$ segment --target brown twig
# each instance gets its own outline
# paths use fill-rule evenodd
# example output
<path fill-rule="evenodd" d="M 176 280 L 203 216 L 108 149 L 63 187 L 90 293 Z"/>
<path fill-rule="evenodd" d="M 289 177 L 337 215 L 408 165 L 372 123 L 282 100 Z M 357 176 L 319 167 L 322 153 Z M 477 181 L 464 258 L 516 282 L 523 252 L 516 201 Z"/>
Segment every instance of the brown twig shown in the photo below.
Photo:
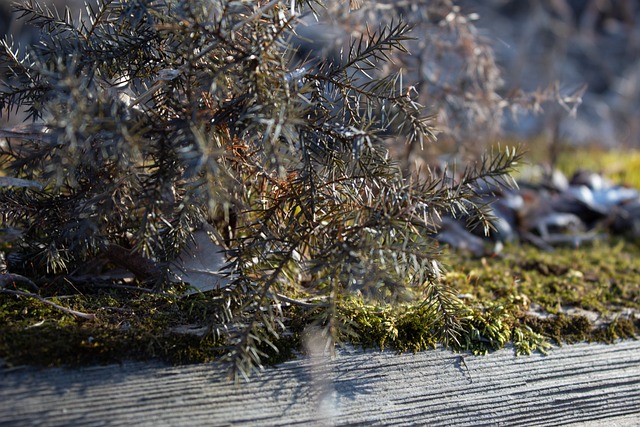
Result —
<path fill-rule="evenodd" d="M 21 296 L 31 297 L 38 300 L 59 310 L 71 315 L 88 320 L 96 320 L 96 315 L 91 313 L 87 313 L 81 312 L 65 307 L 59 305 L 47 300 L 43 298 L 38 295 L 28 292 L 6 289 L 2 288 L 0 292 L 5 293 Z"/>

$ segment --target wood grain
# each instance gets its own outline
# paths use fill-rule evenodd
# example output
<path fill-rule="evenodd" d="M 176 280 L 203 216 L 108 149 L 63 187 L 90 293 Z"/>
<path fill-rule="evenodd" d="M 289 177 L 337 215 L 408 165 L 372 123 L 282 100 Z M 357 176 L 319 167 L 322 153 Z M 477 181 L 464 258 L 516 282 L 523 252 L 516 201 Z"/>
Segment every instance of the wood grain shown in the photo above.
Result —
<path fill-rule="evenodd" d="M 1 369 L 0 425 L 83 426 L 131 425 L 155 426 L 204 425 L 334 425 L 525 426 L 589 425 L 640 426 L 640 341 L 625 341 L 614 345 L 580 344 L 552 349 L 548 356 L 538 355 L 515 357 L 513 350 L 502 350 L 484 357 L 457 354 L 440 349 L 411 355 L 342 348 L 333 360 L 322 357 L 294 360 L 266 370 L 249 383 L 234 384 L 227 381 L 223 366 L 213 364 L 173 367 L 156 363 L 135 363 L 67 370 L 59 369 L 36 370 L 30 367 Z"/>

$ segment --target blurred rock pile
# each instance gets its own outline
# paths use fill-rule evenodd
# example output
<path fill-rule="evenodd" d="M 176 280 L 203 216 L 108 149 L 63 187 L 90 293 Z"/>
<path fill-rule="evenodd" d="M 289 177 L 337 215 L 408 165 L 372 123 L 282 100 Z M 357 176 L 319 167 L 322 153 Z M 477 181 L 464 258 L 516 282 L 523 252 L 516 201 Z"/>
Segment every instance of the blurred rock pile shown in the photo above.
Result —
<path fill-rule="evenodd" d="M 557 170 L 551 171 L 535 168 L 530 171 L 537 178 L 520 181 L 518 189 L 508 190 L 487 185 L 479 190 L 484 202 L 489 203 L 494 217 L 494 228 L 487 237 L 480 227 L 469 232 L 466 227 L 466 218 L 443 218 L 435 238 L 442 243 L 457 249 L 468 251 L 476 256 L 495 255 L 501 251 L 504 244 L 518 241 L 531 244 L 543 250 L 551 251 L 558 245 L 579 246 L 610 234 L 621 235 L 631 239 L 640 239 L 640 194 L 638 190 L 613 184 L 599 174 L 583 170 L 578 171 L 569 179 Z"/>

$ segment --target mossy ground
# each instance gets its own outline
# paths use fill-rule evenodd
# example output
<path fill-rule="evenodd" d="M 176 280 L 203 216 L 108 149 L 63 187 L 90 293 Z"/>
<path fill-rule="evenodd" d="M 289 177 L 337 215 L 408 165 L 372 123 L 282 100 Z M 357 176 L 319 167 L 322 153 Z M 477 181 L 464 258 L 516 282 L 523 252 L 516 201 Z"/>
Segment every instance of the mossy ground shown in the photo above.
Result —
<path fill-rule="evenodd" d="M 462 329 L 447 343 L 454 349 L 482 354 L 512 343 L 519 354 L 547 350 L 551 344 L 597 341 L 610 343 L 622 338 L 635 338 L 640 332 L 640 247 L 637 242 L 613 239 L 575 248 L 560 248 L 553 252 L 542 252 L 532 247 L 516 245 L 505 249 L 502 256 L 494 258 L 475 258 L 459 253 L 447 253 L 444 258 L 446 269 L 442 278 L 443 284 L 452 287 L 460 298 L 460 307 L 454 308 Z M 39 295 L 68 308 L 97 315 L 95 320 L 87 321 L 62 312 L 33 298 L 0 293 L 0 360 L 8 364 L 31 364 L 41 366 L 74 365 L 117 362 L 128 359 L 144 360 L 157 358 L 173 363 L 205 362 L 214 360 L 222 354 L 226 343 L 212 334 L 179 333 L 178 328 L 188 324 L 192 330 L 206 331 L 212 321 L 215 299 L 212 295 L 199 294 L 183 297 L 180 288 L 160 295 L 132 289 L 78 288 L 57 282 L 40 290 Z M 442 341 L 429 308 L 420 303 L 386 306 L 367 303 L 355 297 L 340 301 L 338 308 L 349 332 L 342 337 L 344 341 L 367 347 L 388 348 L 398 351 L 421 351 Z M 634 175 L 634 163 L 640 163 L 640 153 L 602 153 L 594 148 L 573 152 L 565 150 L 558 158 L 558 165 L 566 174 L 572 174 L 577 163 L 592 170 L 605 171 L 611 179 L 640 188 L 640 175 Z M 318 313 L 298 306 L 284 307 L 290 332 L 276 342 L 278 352 L 267 346 L 262 349 L 274 363 L 290 358 L 295 351 L 300 350 L 305 327 L 318 318 Z"/>
<path fill-rule="evenodd" d="M 127 359 L 143 359 L 158 358 L 177 363 L 185 363 L 211 360 L 217 355 L 215 338 L 170 332 L 173 326 L 181 324 L 207 323 L 207 298 L 193 298 L 181 299 L 176 296 L 154 294 L 123 290 L 84 290 L 66 297 L 57 290 L 41 290 L 41 295 L 51 294 L 60 296 L 49 298 L 53 302 L 75 310 L 96 314 L 96 321 L 87 321 L 62 312 L 33 298 L 0 293 L 0 320 L 2 331 L 0 335 L 0 356 L 9 364 L 27 363 L 41 366 L 74 365 L 117 362 Z"/>
<path fill-rule="evenodd" d="M 462 328 L 449 344 L 454 349 L 482 354 L 512 343 L 518 353 L 543 352 L 553 343 L 588 341 L 612 342 L 618 339 L 635 337 L 640 332 L 640 320 L 634 314 L 640 313 L 640 250 L 634 243 L 621 241 L 597 242 L 589 247 L 560 249 L 549 254 L 526 246 L 509 246 L 501 257 L 475 259 L 462 254 L 446 254 L 448 269 L 441 280 L 456 289 L 462 302 L 457 311 Z M 68 308 L 96 314 L 96 321 L 87 321 L 62 312 L 33 298 L 0 293 L 0 357 L 8 364 L 31 364 L 41 366 L 75 365 L 118 362 L 129 359 L 142 360 L 157 358 L 173 363 L 208 362 L 220 357 L 224 342 L 209 334 L 191 334 L 175 332 L 175 327 L 188 325 L 205 329 L 210 325 L 214 301 L 211 295 L 199 294 L 181 298 L 179 292 L 158 294 L 126 289 L 72 289 L 65 286 L 51 286 L 40 291 L 40 295 Z M 349 324 L 350 334 L 343 337 L 344 341 L 367 347 L 391 348 L 397 351 L 420 351 L 436 345 L 439 340 L 428 308 L 418 303 L 393 306 L 376 306 L 354 298 L 341 301 L 338 308 Z M 285 317 L 292 319 L 291 333 L 275 343 L 281 351 L 265 349 L 274 363 L 288 358 L 300 347 L 305 326 L 316 317 L 312 310 L 292 306 L 285 309 Z"/>
<path fill-rule="evenodd" d="M 566 342 L 591 341 L 612 342 L 619 338 L 631 338 L 638 334 L 640 326 L 640 249 L 635 243 L 622 240 L 601 241 L 579 248 L 560 248 L 552 252 L 543 252 L 527 246 L 515 246 L 507 248 L 501 258 L 472 259 L 461 255 L 452 255 L 450 268 L 443 279 L 468 299 L 467 304 L 478 307 L 514 307 L 514 302 L 521 312 L 510 310 L 520 325 L 526 326 L 557 343 Z"/>

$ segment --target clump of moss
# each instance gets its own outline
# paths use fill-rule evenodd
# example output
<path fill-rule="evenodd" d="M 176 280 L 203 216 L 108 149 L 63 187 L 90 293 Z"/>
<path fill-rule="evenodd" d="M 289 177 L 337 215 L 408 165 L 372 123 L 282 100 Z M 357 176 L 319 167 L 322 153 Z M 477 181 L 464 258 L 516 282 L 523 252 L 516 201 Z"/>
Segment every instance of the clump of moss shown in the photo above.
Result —
<path fill-rule="evenodd" d="M 433 348 L 443 340 L 439 333 L 440 328 L 437 322 L 444 319 L 434 319 L 426 306 L 408 305 L 393 309 L 369 306 L 352 301 L 344 308 L 347 312 L 347 317 L 351 320 L 352 334 L 349 338 L 351 342 L 367 347 L 391 348 L 399 352 L 411 351 L 415 352 Z M 518 354 L 529 354 L 534 351 L 544 352 L 550 347 L 543 335 L 533 330 L 521 320 L 521 309 L 516 302 L 507 306 L 495 305 L 487 310 L 463 305 L 451 316 L 458 316 L 461 326 L 446 343 L 453 349 L 459 351 L 468 351 L 480 355 L 502 348 L 509 343 L 513 343 Z"/>
<path fill-rule="evenodd" d="M 593 326 L 587 317 L 583 316 L 569 316 L 561 314 L 560 315 L 548 318 L 530 317 L 526 318 L 525 324 L 535 331 L 537 331 L 553 339 L 557 344 L 568 343 L 575 343 L 588 340 L 590 336 L 590 332 Z"/>
<path fill-rule="evenodd" d="M 629 319 L 616 319 L 611 322 L 592 331 L 591 336 L 593 341 L 609 343 L 612 343 L 620 339 L 636 339 L 640 331 L 640 318 L 635 321 Z"/>
<path fill-rule="evenodd" d="M 600 325 L 594 325 L 586 316 L 569 316 L 561 314 L 560 315 L 547 318 L 531 317 L 526 318 L 525 323 L 528 327 L 549 337 L 559 345 L 563 343 L 592 342 L 613 343 L 620 339 L 632 339 L 637 337 L 640 332 L 640 322 L 629 319 L 617 319 L 611 322 Z"/>
<path fill-rule="evenodd" d="M 382 307 L 364 304 L 362 300 L 352 299 L 343 303 L 341 308 L 349 322 L 350 333 L 347 339 L 355 344 L 368 348 L 390 348 L 400 352 L 411 351 L 415 352 L 424 350 L 430 347 L 434 347 L 439 340 L 435 330 L 436 326 L 424 306 L 406 305 L 395 307 L 386 306 Z"/>

